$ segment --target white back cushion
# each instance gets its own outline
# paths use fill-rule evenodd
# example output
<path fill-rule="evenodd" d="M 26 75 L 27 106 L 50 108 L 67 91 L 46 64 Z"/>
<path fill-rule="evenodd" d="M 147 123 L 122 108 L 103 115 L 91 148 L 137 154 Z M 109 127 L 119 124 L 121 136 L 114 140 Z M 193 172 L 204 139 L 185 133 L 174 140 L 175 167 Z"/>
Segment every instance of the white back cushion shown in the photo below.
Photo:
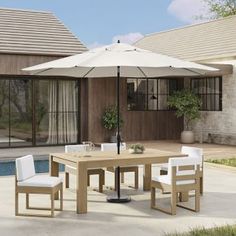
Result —
<path fill-rule="evenodd" d="M 195 158 L 202 158 L 203 154 L 203 149 L 194 147 L 182 146 L 181 151 L 181 153 L 186 154 L 190 157 Z"/>
<path fill-rule="evenodd" d="M 28 155 L 20 158 L 17 158 L 15 162 L 16 166 L 16 170 L 17 180 L 19 181 L 23 181 L 34 176 L 35 176 L 35 169 L 33 157 L 32 155 Z"/>
<path fill-rule="evenodd" d="M 101 151 L 116 151 L 117 149 L 117 143 L 102 143 L 101 146 Z M 120 150 L 122 151 L 126 150 L 126 143 L 122 142 L 124 143 L 120 143 Z"/>
<path fill-rule="evenodd" d="M 65 147 L 65 151 L 66 153 L 71 152 L 81 152 L 86 151 L 86 148 L 89 147 L 89 144 L 79 144 L 77 145 L 66 145 Z"/>
<path fill-rule="evenodd" d="M 180 176 L 187 175 L 191 175 L 195 174 L 197 168 L 198 167 L 196 166 L 201 164 L 201 162 L 199 158 L 184 157 L 180 158 L 170 158 L 168 164 L 168 174 L 171 179 L 172 173 L 172 167 L 176 167 L 176 175 L 182 175 Z M 180 165 L 181 166 L 194 166 L 194 170 L 179 170 Z"/>

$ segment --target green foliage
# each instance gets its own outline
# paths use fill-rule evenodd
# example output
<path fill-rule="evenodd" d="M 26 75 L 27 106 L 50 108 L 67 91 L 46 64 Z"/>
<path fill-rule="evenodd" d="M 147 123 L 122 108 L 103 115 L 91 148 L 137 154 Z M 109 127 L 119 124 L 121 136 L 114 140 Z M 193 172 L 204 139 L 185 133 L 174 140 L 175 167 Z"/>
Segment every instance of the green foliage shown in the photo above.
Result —
<path fill-rule="evenodd" d="M 117 107 L 115 106 L 111 106 L 107 108 L 104 113 L 102 117 L 102 121 L 104 128 L 105 128 L 111 131 L 116 129 L 117 127 L 117 125 L 118 121 L 117 123 L 118 118 L 117 113 Z M 123 120 L 121 116 L 120 117 L 120 128 L 123 124 Z"/>
<path fill-rule="evenodd" d="M 225 159 L 210 159 L 206 160 L 206 162 L 218 164 L 225 165 L 233 167 L 236 167 L 236 159 L 234 156 L 233 158 Z"/>
<path fill-rule="evenodd" d="M 145 148 L 142 144 L 138 143 L 137 144 L 133 144 L 130 146 L 131 147 L 129 148 L 134 150 L 134 152 L 139 152 L 139 151 L 143 152 L 145 149 Z"/>
<path fill-rule="evenodd" d="M 200 117 L 200 113 L 199 111 L 201 104 L 199 97 L 197 97 L 194 93 L 189 90 L 180 90 L 182 91 L 177 91 L 172 95 L 169 97 L 168 101 L 168 105 L 172 108 L 176 109 L 176 116 L 179 117 L 184 117 L 186 121 L 186 127 L 188 131 L 190 122 Z"/>
<path fill-rule="evenodd" d="M 209 9 L 209 13 L 213 16 L 209 18 L 211 18 L 215 19 L 229 16 L 234 15 L 236 15 L 236 0 L 203 0 L 206 4 Z M 206 18 L 206 17 L 202 16 L 202 18 Z"/>
<path fill-rule="evenodd" d="M 187 233 L 180 233 L 170 234 L 166 234 L 166 236 L 232 236 L 236 235 L 236 227 L 235 225 L 231 226 L 227 225 L 227 226 L 220 227 L 216 227 L 211 229 L 199 228 L 201 229 L 194 229 Z"/>

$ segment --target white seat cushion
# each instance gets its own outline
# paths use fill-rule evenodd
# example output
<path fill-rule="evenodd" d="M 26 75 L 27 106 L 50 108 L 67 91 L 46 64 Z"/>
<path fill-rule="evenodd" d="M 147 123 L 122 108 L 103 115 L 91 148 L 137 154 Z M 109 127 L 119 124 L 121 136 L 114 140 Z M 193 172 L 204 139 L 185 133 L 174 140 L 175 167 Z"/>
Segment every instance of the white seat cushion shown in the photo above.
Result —
<path fill-rule="evenodd" d="M 18 186 L 31 187 L 54 187 L 59 184 L 63 182 L 63 179 L 59 177 L 55 177 L 40 175 L 36 175 L 32 177 L 23 181 L 21 181 L 17 182 Z"/>
<path fill-rule="evenodd" d="M 159 175 L 161 176 L 153 177 L 153 179 L 151 180 L 155 181 L 169 185 L 171 185 L 171 180 L 169 176 L 167 175 Z M 176 184 L 179 185 L 193 184 L 196 182 L 193 180 L 180 180 L 182 181 L 177 181 Z"/>

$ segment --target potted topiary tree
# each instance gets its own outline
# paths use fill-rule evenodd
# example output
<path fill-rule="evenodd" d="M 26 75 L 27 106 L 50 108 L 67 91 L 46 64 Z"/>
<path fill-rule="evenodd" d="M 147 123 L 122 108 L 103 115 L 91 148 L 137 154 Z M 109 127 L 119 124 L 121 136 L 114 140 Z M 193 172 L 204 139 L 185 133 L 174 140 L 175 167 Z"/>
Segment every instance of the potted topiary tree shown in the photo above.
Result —
<path fill-rule="evenodd" d="M 179 117 L 184 117 L 185 122 L 185 126 L 184 130 L 181 134 L 181 142 L 184 143 L 194 143 L 194 134 L 192 130 L 190 130 L 190 125 L 192 121 L 200 118 L 200 111 L 199 111 L 201 104 L 199 97 L 195 95 L 192 91 L 188 90 L 180 90 L 182 91 L 177 91 L 172 95 L 169 97 L 168 102 L 169 107 L 176 109 L 176 116 Z"/>
<path fill-rule="evenodd" d="M 112 134 L 110 138 L 111 143 L 112 142 L 116 142 L 117 140 L 116 134 L 117 124 L 118 117 L 117 114 L 117 107 L 115 106 L 111 106 L 106 109 L 105 110 L 103 114 L 102 119 L 103 127 L 113 133 Z M 121 116 L 120 119 L 120 128 L 123 124 L 123 120 Z"/>

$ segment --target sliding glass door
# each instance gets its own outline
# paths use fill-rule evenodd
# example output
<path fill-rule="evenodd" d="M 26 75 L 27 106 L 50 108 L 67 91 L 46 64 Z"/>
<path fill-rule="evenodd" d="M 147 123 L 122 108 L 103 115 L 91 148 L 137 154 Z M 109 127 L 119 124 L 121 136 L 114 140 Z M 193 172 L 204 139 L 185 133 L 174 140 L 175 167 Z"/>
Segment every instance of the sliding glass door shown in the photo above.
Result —
<path fill-rule="evenodd" d="M 5 79 L 0 79 L 0 147 L 38 146 L 43 145 L 55 145 L 73 143 L 77 143 L 79 140 L 79 101 L 79 83 L 77 80 L 59 79 L 37 79 L 33 78 Z"/>

